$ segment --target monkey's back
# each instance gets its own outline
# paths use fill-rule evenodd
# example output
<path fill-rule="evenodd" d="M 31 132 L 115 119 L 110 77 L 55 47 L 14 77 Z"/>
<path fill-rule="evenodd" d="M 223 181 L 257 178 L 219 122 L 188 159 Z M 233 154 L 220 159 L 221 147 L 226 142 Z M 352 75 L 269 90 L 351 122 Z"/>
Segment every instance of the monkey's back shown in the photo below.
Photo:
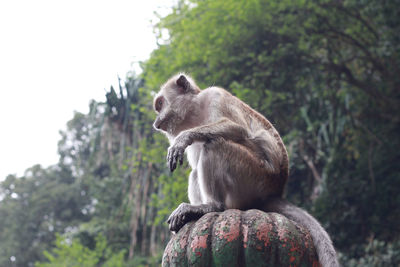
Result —
<path fill-rule="evenodd" d="M 250 130 L 253 134 L 263 129 L 267 131 L 269 135 L 275 139 L 280 151 L 281 160 L 280 173 L 280 177 L 279 179 L 282 184 L 282 190 L 283 190 L 289 175 L 289 160 L 286 148 L 277 130 L 268 119 L 235 96 L 222 88 L 216 87 L 209 87 L 201 92 L 207 94 L 211 106 L 224 106 L 220 115 L 220 116 L 225 117 L 242 126 Z"/>

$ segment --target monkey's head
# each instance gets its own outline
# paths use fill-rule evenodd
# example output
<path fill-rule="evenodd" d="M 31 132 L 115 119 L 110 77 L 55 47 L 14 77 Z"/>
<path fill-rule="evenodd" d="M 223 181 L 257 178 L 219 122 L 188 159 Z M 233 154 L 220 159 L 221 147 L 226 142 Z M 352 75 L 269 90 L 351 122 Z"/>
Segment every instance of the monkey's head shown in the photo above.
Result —
<path fill-rule="evenodd" d="M 184 123 L 192 110 L 194 97 L 201 92 L 199 88 L 190 77 L 181 73 L 174 76 L 167 81 L 156 95 L 153 102 L 153 107 L 157 114 L 153 127 L 157 130 L 162 131 L 172 136 L 176 136 L 180 131 L 184 130 Z"/>

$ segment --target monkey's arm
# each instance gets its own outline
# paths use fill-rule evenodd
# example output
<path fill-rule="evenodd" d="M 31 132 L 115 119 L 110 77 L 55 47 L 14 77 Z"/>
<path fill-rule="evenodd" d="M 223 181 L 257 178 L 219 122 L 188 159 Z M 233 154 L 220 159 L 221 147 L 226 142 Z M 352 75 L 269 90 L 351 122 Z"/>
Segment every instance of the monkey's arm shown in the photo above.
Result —
<path fill-rule="evenodd" d="M 171 172 L 175 170 L 178 162 L 182 165 L 184 152 L 187 147 L 188 146 L 195 142 L 205 142 L 219 138 L 223 138 L 234 142 L 243 142 L 249 138 L 249 134 L 246 128 L 239 125 L 226 118 L 220 119 L 220 121 L 213 123 L 192 128 L 184 131 L 179 134 L 176 138 L 173 144 L 168 149 L 167 161 L 169 165 Z"/>
<path fill-rule="evenodd" d="M 217 122 L 209 124 L 196 127 L 182 132 L 180 135 L 187 135 L 186 138 L 193 142 L 197 141 L 201 141 L 205 142 L 217 138 L 221 137 L 225 139 L 230 141 L 239 142 L 249 137 L 249 134 L 246 128 L 226 118 L 223 118 Z"/>

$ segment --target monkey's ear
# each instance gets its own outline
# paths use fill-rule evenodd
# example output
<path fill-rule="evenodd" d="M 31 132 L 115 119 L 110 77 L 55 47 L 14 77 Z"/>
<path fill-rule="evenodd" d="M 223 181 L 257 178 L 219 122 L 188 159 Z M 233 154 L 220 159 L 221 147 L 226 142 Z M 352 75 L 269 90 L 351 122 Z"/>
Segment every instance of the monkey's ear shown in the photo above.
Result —
<path fill-rule="evenodd" d="M 184 94 L 185 93 L 186 93 L 190 91 L 191 89 L 191 85 L 187 78 L 183 75 L 180 75 L 180 76 L 177 80 L 176 82 L 178 86 L 182 88 Z"/>

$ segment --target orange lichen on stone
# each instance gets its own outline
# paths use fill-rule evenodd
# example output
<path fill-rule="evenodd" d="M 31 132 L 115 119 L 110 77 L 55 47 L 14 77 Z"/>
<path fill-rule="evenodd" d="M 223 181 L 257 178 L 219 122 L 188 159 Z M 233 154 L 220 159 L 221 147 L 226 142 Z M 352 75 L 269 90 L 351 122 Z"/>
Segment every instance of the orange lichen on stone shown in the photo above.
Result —
<path fill-rule="evenodd" d="M 237 222 L 240 217 L 240 211 L 236 210 L 233 210 L 231 214 L 229 216 L 225 216 L 224 215 L 223 220 L 219 221 L 216 228 L 215 229 L 215 233 L 218 238 L 226 240 L 227 242 L 231 242 L 238 239 L 240 235 L 240 226 Z"/>
<path fill-rule="evenodd" d="M 199 248 L 203 248 L 203 249 L 207 248 L 207 242 L 208 234 L 200 236 L 195 236 L 192 242 L 191 241 L 191 246 L 192 252 L 196 252 L 194 251 Z"/>
<path fill-rule="evenodd" d="M 286 242 L 287 240 L 288 233 L 287 228 L 283 227 L 278 227 L 278 231 L 277 229 L 279 239 L 282 241 Z"/>
<path fill-rule="evenodd" d="M 258 227 L 258 229 L 256 235 L 258 239 L 264 242 L 264 245 L 266 248 L 269 244 L 270 240 L 268 236 L 269 236 L 269 234 L 272 230 L 272 225 L 268 223 L 261 223 Z"/>
<path fill-rule="evenodd" d="M 181 249 L 184 249 L 187 245 L 187 239 L 185 238 L 183 238 L 179 240 L 179 242 Z"/>
<path fill-rule="evenodd" d="M 243 247 L 246 248 L 247 248 L 248 236 L 248 225 L 242 225 L 243 243 Z"/>
<path fill-rule="evenodd" d="M 223 238 L 229 242 L 231 242 L 239 237 L 240 232 L 239 225 L 232 224 L 228 224 L 228 222 L 227 221 L 223 221 L 222 223 L 221 221 L 221 226 L 219 230 L 220 230 L 218 234 L 220 238 Z"/>

